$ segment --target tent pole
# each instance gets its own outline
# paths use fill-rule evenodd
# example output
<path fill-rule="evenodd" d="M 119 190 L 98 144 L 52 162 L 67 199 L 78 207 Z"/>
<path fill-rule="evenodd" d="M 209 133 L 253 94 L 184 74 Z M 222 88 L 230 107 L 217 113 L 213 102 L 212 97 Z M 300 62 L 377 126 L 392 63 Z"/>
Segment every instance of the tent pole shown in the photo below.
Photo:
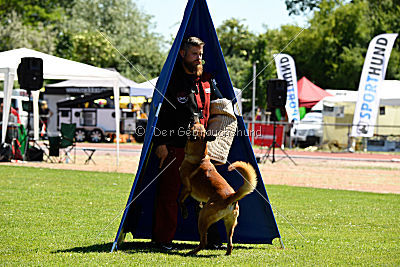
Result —
<path fill-rule="evenodd" d="M 253 148 L 254 146 L 254 142 L 255 134 L 254 136 L 255 130 L 255 115 L 256 117 L 255 111 L 256 107 L 255 107 L 256 89 L 256 62 L 254 62 L 253 65 L 253 79 L 252 96 L 252 130 L 251 137 L 252 135 L 251 142 Z"/>
<path fill-rule="evenodd" d="M 11 104 L 11 100 L 14 81 L 15 75 L 15 69 L 11 68 L 0 69 L 2 70 L 0 71 L 4 72 L 4 86 L 3 93 L 4 91 L 3 105 L 2 130 L 1 143 L 4 143 L 6 138 L 7 129 L 9 120 L 9 116 Z"/>
<path fill-rule="evenodd" d="M 119 82 L 118 78 L 115 78 L 114 81 L 113 92 L 114 90 L 114 99 L 115 113 L 116 133 L 116 166 L 118 170 L 119 164 L 120 141 L 120 105 L 119 101 L 120 95 L 119 86 Z"/>
<path fill-rule="evenodd" d="M 40 90 L 33 90 L 31 92 L 33 103 L 33 119 L 34 141 L 38 141 L 39 139 L 39 98 Z"/>
<path fill-rule="evenodd" d="M 283 239 L 281 238 L 279 238 L 281 246 L 281 249 L 285 249 L 284 242 L 283 244 Z"/>
<path fill-rule="evenodd" d="M 112 246 L 111 251 L 112 252 L 116 249 L 117 243 L 118 242 L 114 241 Z"/>

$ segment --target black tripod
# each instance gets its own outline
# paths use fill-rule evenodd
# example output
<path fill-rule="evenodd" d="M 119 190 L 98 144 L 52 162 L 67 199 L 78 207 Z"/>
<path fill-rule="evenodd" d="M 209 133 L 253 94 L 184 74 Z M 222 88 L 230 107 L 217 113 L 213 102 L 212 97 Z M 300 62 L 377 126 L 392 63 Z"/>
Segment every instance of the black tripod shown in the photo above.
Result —
<path fill-rule="evenodd" d="M 271 163 L 275 163 L 276 162 L 275 157 L 275 148 L 277 144 L 276 141 L 276 120 L 274 120 L 273 123 L 273 140 L 271 145 L 267 150 L 265 154 L 261 157 L 260 162 L 265 163 L 269 157 L 272 149 L 272 156 Z M 282 146 L 278 146 L 280 150 L 284 153 L 286 157 L 290 159 L 293 163 L 293 164 L 297 166 L 296 162 L 287 154 L 285 150 L 280 147 Z M 283 159 L 282 157 L 281 159 Z"/>

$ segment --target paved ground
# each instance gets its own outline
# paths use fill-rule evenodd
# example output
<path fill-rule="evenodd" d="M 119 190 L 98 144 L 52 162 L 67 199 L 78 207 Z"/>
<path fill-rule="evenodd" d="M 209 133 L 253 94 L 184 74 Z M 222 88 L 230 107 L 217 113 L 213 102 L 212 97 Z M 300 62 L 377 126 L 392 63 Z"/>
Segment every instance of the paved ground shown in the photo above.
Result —
<path fill-rule="evenodd" d="M 338 189 L 400 194 L 400 153 L 395 154 L 381 153 L 335 153 L 315 151 L 285 150 L 296 165 L 277 148 L 275 154 L 275 162 L 271 163 L 272 155 L 263 163 L 258 164 L 261 171 L 265 184 L 278 184 L 309 187 Z M 119 164 L 117 168 L 116 144 L 102 144 L 78 143 L 76 153 L 76 163 L 21 162 L 5 163 L 3 164 L 43 167 L 50 168 L 132 173 L 132 180 L 138 166 L 142 145 L 129 143 L 120 145 Z M 83 148 L 96 148 L 93 158 L 94 162 L 85 163 L 86 157 Z M 266 150 L 254 150 L 257 156 L 265 155 Z"/>

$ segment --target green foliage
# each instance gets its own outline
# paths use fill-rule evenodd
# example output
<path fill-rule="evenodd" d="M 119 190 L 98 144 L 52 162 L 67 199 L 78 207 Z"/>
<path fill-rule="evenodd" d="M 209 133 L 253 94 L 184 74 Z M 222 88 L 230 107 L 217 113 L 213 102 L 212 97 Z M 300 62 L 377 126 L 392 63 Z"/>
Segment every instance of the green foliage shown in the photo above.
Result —
<path fill-rule="evenodd" d="M 0 166 L 0 204 L 1 208 L 0 225 L 0 265 L 21 265 L 60 266 L 153 265 L 228 266 L 291 265 L 307 266 L 322 265 L 346 266 L 351 265 L 364 265 L 368 266 L 383 265 L 396 266 L 400 265 L 398 238 L 400 234 L 400 200 L 397 194 L 381 194 L 267 185 L 268 193 L 286 249 L 280 249 L 279 241 L 275 239 L 272 246 L 263 244 L 257 245 L 234 244 L 233 254 L 228 257 L 224 256 L 224 251 L 204 250 L 198 256 L 188 257 L 184 254 L 194 247 L 197 242 L 179 242 L 179 250 L 166 253 L 155 249 L 149 244 L 149 240 L 133 240 L 130 236 L 118 252 L 109 254 L 132 183 L 133 175 L 129 174 L 90 172 L 7 166 Z"/>
<path fill-rule="evenodd" d="M 243 21 L 233 18 L 226 20 L 217 30 L 218 35 L 232 81 L 235 87 L 243 89 L 243 98 L 252 99 L 253 62 L 257 62 L 257 107 L 266 108 L 266 80 L 277 77 L 272 54 L 280 52 L 290 54 L 295 60 L 298 79 L 305 76 L 322 88 L 343 89 L 357 89 L 368 45 L 373 37 L 382 33 L 400 33 L 400 0 L 285 0 L 289 14 L 310 14 L 309 26 L 305 29 L 294 25 L 285 25 L 277 29 L 267 29 L 262 34 L 256 34 L 250 31 Z M 0 20 L 2 24 L 0 31 L 0 51 L 25 47 L 104 68 L 114 68 L 124 75 L 138 82 L 158 76 L 166 55 L 163 51 L 163 44 L 168 45 L 159 35 L 153 32 L 152 18 L 139 10 L 134 1 L 128 0 L 85 0 L 63 1 L 46 0 L 40 1 L 0 0 Z M 392 51 L 385 79 L 400 79 L 400 41 L 397 40 Z M 251 102 L 244 102 L 244 111 L 250 110 Z"/>
<path fill-rule="evenodd" d="M 249 31 L 247 26 L 243 25 L 241 21 L 233 18 L 225 20 L 220 27 L 217 28 L 217 33 L 221 44 L 221 48 L 223 51 L 225 57 L 235 56 L 239 56 L 245 59 L 249 59 L 252 50 L 255 44 L 255 35 Z"/>
<path fill-rule="evenodd" d="M 221 26 L 216 29 L 221 46 L 229 72 L 231 76 L 232 82 L 235 87 L 244 88 L 248 71 L 252 67 L 252 63 L 250 58 L 254 48 L 256 40 L 256 36 L 249 31 L 247 27 L 243 25 L 241 21 L 233 18 L 223 22 Z"/>
<path fill-rule="evenodd" d="M 358 5 L 350 4 L 337 6 L 328 1 L 323 1 L 320 6 L 320 11 L 314 13 L 314 17 L 310 21 L 310 27 L 302 33 L 300 37 L 302 45 L 295 51 L 296 61 L 296 65 L 301 67 L 297 68 L 298 76 L 306 76 L 323 88 L 348 89 L 356 89 L 357 87 L 364 60 L 363 56 L 366 52 L 370 39 L 371 33 L 366 15 L 367 10 L 367 6 L 362 3 Z"/>
<path fill-rule="evenodd" d="M 2 26 L 0 30 L 0 51 L 25 47 L 88 64 L 105 68 L 114 68 L 126 76 L 139 82 L 158 76 L 166 55 L 161 50 L 162 38 L 158 35 L 152 32 L 151 17 L 145 14 L 138 9 L 135 3 L 129 0 L 100 0 L 88 1 L 84 0 L 68 1 L 55 1 L 51 0 L 37 1 L 23 1 L 15 0 L 7 1 L 0 0 L 0 10 Z M 139 71 L 146 77 L 142 76 Z"/>
<path fill-rule="evenodd" d="M 41 22 L 37 22 L 35 26 L 24 24 L 21 16 L 14 11 L 11 12 L 2 19 L 2 26 L 0 29 L 0 51 L 5 51 L 17 48 L 21 48 L 24 47 L 32 49 L 41 51 L 47 53 L 52 53 L 55 51 L 56 33 L 51 25 L 47 26 Z"/>
<path fill-rule="evenodd" d="M 396 33 L 400 34 L 400 0 L 370 0 L 368 1 L 358 0 L 354 2 L 365 2 L 368 6 L 368 16 L 372 31 L 372 36 L 374 36 L 383 33 Z M 393 49 L 391 55 L 386 75 L 386 79 L 395 79 L 400 80 L 400 42 L 398 37 Z"/>
<path fill-rule="evenodd" d="M 62 26 L 62 37 L 58 44 L 57 51 L 60 56 L 73 59 L 81 62 L 101 67 L 115 68 L 124 75 L 137 81 L 142 81 L 146 80 L 132 65 L 138 69 L 148 79 L 156 77 L 160 72 L 165 56 L 161 51 L 162 38 L 156 34 L 151 33 L 152 25 L 150 21 L 151 17 L 142 13 L 132 1 L 126 0 L 115 1 L 113 0 L 97 0 L 93 1 L 77 0 L 71 10 L 71 17 L 63 21 Z"/>
<path fill-rule="evenodd" d="M 42 23 L 47 26 L 47 25 L 52 24 L 60 20 L 62 16 L 64 16 L 67 9 L 73 5 L 74 1 L 72 0 L 43 0 L 39 1 L 35 0 L 0 0 L 0 16 L 2 22 L 5 17 L 14 12 L 20 16 L 23 20 L 23 24 L 36 26 L 40 23 Z"/>
<path fill-rule="evenodd" d="M 311 11 L 318 8 L 320 3 L 323 0 L 285 0 L 285 2 L 288 12 L 289 10 L 289 15 L 299 15 L 306 12 Z"/>
<path fill-rule="evenodd" d="M 291 55 L 295 61 L 298 80 L 304 75 L 323 89 L 357 89 L 368 45 L 374 36 L 383 33 L 400 33 L 400 0 L 371 1 L 361 0 L 348 1 L 344 0 L 291 0 L 286 2 L 287 8 L 291 14 L 298 14 L 313 11 L 312 16 L 309 21 L 309 25 L 305 30 L 298 26 L 288 25 L 282 26 L 278 29 L 267 29 L 264 33 L 257 35 L 249 31 L 242 21 L 231 19 L 223 23 L 217 30 L 228 67 L 234 86 L 243 89 L 243 98 L 252 99 L 252 83 L 253 75 L 252 66 L 253 62 L 257 62 L 257 95 L 256 106 L 266 108 L 266 80 L 276 77 L 275 63 L 273 61 L 273 54 L 281 52 Z M 397 40 L 392 51 L 385 79 L 400 79 L 400 42 Z M 251 101 L 243 103 L 245 112 L 251 110 Z"/>
<path fill-rule="evenodd" d="M 89 32 L 85 30 L 83 32 L 75 34 L 71 36 L 71 40 L 72 46 L 70 59 L 80 62 L 84 62 L 96 66 L 116 66 L 119 55 L 117 51 L 106 39 L 99 36 L 99 32 Z"/>
<path fill-rule="evenodd" d="M 348 89 L 357 89 L 368 45 L 374 36 L 382 33 L 399 32 L 399 17 L 388 11 L 390 9 L 398 15 L 399 7 L 391 5 L 396 1 L 385 1 L 389 7 L 373 5 L 373 1 L 356 1 L 346 4 L 342 3 L 338 5 L 332 1 L 322 1 L 319 7 L 321 9 L 315 12 L 313 17 L 310 21 L 310 27 L 300 36 L 302 44 L 297 52 L 297 57 L 296 64 L 300 66 L 297 70 L 301 77 L 305 75 L 315 82 L 323 88 Z M 392 51 L 391 58 L 387 73 L 386 79 L 394 79 L 398 77 L 399 69 L 396 59 L 399 59 L 399 43 L 397 43 Z M 386 10 L 387 14 L 383 14 L 382 10 Z"/>

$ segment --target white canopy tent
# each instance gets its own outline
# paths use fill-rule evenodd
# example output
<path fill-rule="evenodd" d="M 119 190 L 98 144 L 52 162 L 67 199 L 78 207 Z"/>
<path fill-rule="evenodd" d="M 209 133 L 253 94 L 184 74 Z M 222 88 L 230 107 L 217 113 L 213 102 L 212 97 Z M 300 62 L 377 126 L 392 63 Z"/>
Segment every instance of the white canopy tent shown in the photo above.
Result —
<path fill-rule="evenodd" d="M 70 79 L 60 82 L 52 84 L 47 84 L 46 87 L 56 87 L 54 88 L 61 87 L 113 87 L 113 80 L 101 79 L 97 79 L 87 78 L 85 79 Z M 138 86 L 138 83 L 126 78 L 118 73 L 117 72 L 117 77 L 119 82 L 119 86 L 122 87 L 134 87 Z"/>
<path fill-rule="evenodd" d="M 26 48 L 21 48 L 2 52 L 0 52 L 0 80 L 4 80 L 4 98 L 2 134 L 1 141 L 4 142 L 5 140 L 11 102 L 11 98 L 14 81 L 17 77 L 17 73 L 16 71 L 23 57 L 31 57 L 42 58 L 43 62 L 43 79 L 61 79 L 65 80 L 69 79 L 84 80 L 109 80 L 112 84 L 114 94 L 116 121 L 116 135 L 117 141 L 116 145 L 117 149 L 117 167 L 119 163 L 119 137 L 120 131 L 119 94 L 119 73 L 117 72 L 104 69 L 81 63 L 61 58 Z"/>
<path fill-rule="evenodd" d="M 98 79 L 94 80 L 87 79 L 83 80 L 71 79 L 53 84 L 47 84 L 45 89 L 68 88 L 75 88 L 77 87 L 82 88 L 86 87 L 89 88 L 114 87 L 111 80 Z M 154 88 L 153 86 L 142 85 L 148 83 L 148 82 L 140 84 L 137 83 L 119 74 L 118 73 L 119 87 L 123 89 L 127 88 L 126 92 L 129 92 L 129 96 L 144 96 L 147 98 L 151 98 L 153 94 Z M 158 81 L 156 80 L 154 84 Z"/>

